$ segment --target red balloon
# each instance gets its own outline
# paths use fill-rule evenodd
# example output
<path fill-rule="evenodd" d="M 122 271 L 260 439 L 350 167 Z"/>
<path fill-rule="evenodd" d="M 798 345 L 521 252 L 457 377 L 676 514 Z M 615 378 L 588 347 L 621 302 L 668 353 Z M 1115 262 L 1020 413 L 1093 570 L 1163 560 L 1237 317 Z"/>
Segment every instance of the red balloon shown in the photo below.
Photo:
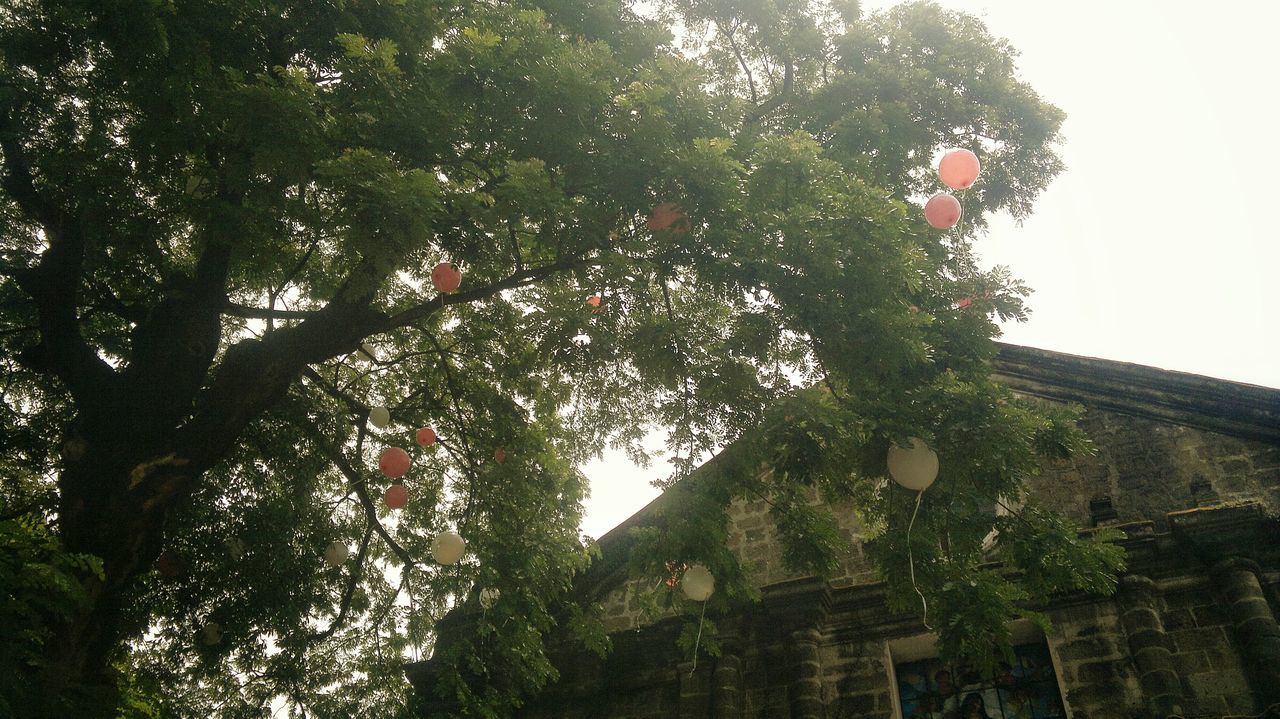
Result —
<path fill-rule="evenodd" d="M 418 444 L 424 447 L 429 447 L 435 444 L 437 440 L 437 435 L 433 428 L 426 426 L 419 429 L 416 433 L 416 440 Z"/>
<path fill-rule="evenodd" d="M 972 297 L 966 297 L 960 299 L 957 303 L 957 309 L 964 309 L 972 305 L 974 301 Z"/>
<path fill-rule="evenodd" d="M 593 295 L 586 300 L 587 304 L 593 307 L 599 307 L 601 303 L 601 298 L 597 295 Z"/>
<path fill-rule="evenodd" d="M 494 459 L 499 465 L 505 462 L 507 456 L 504 449 L 501 447 L 497 447 L 494 453 Z"/>
<path fill-rule="evenodd" d="M 173 578 L 182 574 L 185 567 L 185 562 L 175 553 L 169 550 L 165 550 L 156 558 L 154 566 L 158 574 L 167 578 Z"/>
<path fill-rule="evenodd" d="M 965 189 L 973 185 L 979 175 L 981 168 L 980 161 L 974 153 L 966 149 L 954 149 L 945 153 L 938 166 L 938 174 L 943 183 L 952 189 Z"/>
<path fill-rule="evenodd" d="M 397 447 L 389 447 L 383 450 L 379 460 L 379 467 L 383 474 L 389 478 L 397 478 L 403 476 L 410 468 L 411 460 L 408 454 L 404 449 Z"/>
<path fill-rule="evenodd" d="M 406 487 L 402 484 L 392 484 L 384 493 L 383 497 L 385 505 L 390 509 L 395 510 L 403 508 L 407 504 L 408 494 Z"/>
<path fill-rule="evenodd" d="M 668 202 L 660 204 L 654 207 L 647 222 L 649 229 L 657 231 L 668 230 L 678 233 L 688 232 L 689 226 L 689 220 L 676 204 Z"/>
<path fill-rule="evenodd" d="M 451 292 L 455 290 L 460 286 L 461 278 L 461 272 L 451 263 L 447 262 L 443 262 L 436 265 L 432 270 L 431 277 L 433 285 L 438 292 Z"/>
<path fill-rule="evenodd" d="M 926 219 L 931 226 L 938 229 L 947 229 L 955 226 L 961 217 L 962 209 L 958 200 L 949 193 L 940 193 L 929 199 L 924 208 L 924 214 Z"/>

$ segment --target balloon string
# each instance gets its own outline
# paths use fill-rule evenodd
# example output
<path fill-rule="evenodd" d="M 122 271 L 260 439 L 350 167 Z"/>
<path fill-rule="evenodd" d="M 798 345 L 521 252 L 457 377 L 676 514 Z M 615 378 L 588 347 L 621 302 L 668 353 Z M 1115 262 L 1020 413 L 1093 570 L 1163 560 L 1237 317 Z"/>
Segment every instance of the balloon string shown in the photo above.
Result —
<path fill-rule="evenodd" d="M 692 666 L 689 677 L 692 677 L 696 670 L 698 655 L 698 650 L 700 646 L 700 639 L 703 626 L 703 622 L 705 618 L 706 602 L 704 599 L 702 609 L 697 636 L 695 643 L 694 654 Z"/>
<path fill-rule="evenodd" d="M 922 621 L 926 629 L 932 629 L 929 625 L 927 619 L 928 607 L 926 598 L 917 585 L 914 572 L 914 562 L 912 550 L 911 539 L 912 530 L 922 501 L 924 490 L 920 490 L 918 494 L 917 501 L 909 525 L 907 533 L 907 538 L 910 579 L 914 589 L 920 598 L 923 606 L 923 614 Z"/>

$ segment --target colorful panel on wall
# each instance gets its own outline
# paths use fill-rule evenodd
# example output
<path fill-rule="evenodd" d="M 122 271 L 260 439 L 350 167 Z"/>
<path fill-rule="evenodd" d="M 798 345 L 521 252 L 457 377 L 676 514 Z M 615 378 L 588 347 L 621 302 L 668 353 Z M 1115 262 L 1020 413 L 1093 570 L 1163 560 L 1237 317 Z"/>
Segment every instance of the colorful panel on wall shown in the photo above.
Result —
<path fill-rule="evenodd" d="M 985 676 L 963 667 L 943 662 L 935 658 L 896 664 L 895 668 L 903 719 L 1062 719 L 1065 715 L 1050 655 L 1044 642 L 1016 646 L 1014 665 L 1003 664 L 994 676 Z"/>

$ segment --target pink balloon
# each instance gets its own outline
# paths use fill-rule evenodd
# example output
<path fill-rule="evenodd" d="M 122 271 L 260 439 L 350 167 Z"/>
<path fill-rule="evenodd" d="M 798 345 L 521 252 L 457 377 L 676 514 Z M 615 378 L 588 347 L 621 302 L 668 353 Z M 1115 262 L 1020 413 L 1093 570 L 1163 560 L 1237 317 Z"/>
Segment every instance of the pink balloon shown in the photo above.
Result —
<path fill-rule="evenodd" d="M 654 207 L 647 221 L 648 228 L 657 231 L 669 230 L 676 233 L 688 232 L 690 225 L 688 218 L 675 203 L 661 203 Z"/>
<path fill-rule="evenodd" d="M 383 497 L 385 505 L 390 509 L 395 510 L 403 508 L 407 504 L 408 494 L 406 487 L 401 484 L 392 484 L 384 493 Z"/>
<path fill-rule="evenodd" d="M 924 214 L 926 219 L 931 226 L 938 229 L 947 229 L 955 226 L 961 217 L 962 211 L 959 201 L 949 193 L 940 193 L 929 199 L 924 208 Z"/>
<path fill-rule="evenodd" d="M 451 292 L 455 290 L 460 286 L 461 278 L 461 272 L 451 263 L 447 262 L 443 262 L 436 265 L 433 269 L 431 274 L 431 278 L 433 285 L 438 292 Z"/>
<path fill-rule="evenodd" d="M 379 467 L 383 474 L 389 478 L 397 478 L 403 476 L 410 468 L 411 460 L 408 454 L 404 449 L 397 447 L 389 447 L 383 450 L 379 460 Z"/>
<path fill-rule="evenodd" d="M 416 440 L 418 444 L 424 447 L 429 447 L 435 444 L 437 440 L 437 435 L 433 428 L 426 426 L 419 429 L 416 433 Z"/>
<path fill-rule="evenodd" d="M 981 168 L 980 161 L 974 153 L 966 149 L 957 149 L 946 152 L 938 165 L 938 173 L 942 182 L 951 189 L 965 189 L 973 185 L 979 175 Z"/>
<path fill-rule="evenodd" d="M 494 456 L 495 462 L 501 464 L 505 462 L 507 457 L 506 453 L 503 447 L 499 447 L 495 449 Z"/>

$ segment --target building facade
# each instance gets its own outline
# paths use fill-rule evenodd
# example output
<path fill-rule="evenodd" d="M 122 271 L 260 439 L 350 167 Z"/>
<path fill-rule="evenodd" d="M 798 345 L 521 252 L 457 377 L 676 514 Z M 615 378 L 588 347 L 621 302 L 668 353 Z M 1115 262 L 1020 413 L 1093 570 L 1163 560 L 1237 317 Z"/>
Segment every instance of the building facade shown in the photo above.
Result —
<path fill-rule="evenodd" d="M 1123 529 L 1129 566 L 1114 597 L 1062 596 L 1043 609 L 1053 623 L 1051 633 L 1015 624 L 1016 661 L 990 677 L 941 663 L 919 616 L 890 613 L 876 571 L 854 551 L 836 578 L 825 581 L 788 573 L 764 502 L 738 502 L 731 506 L 731 547 L 748 562 L 763 599 L 731 616 L 717 617 L 721 656 L 692 662 L 676 648 L 683 617 L 654 617 L 644 610 L 625 568 L 628 528 L 643 523 L 650 506 L 601 539 L 602 558 L 576 585 L 581 602 L 601 602 L 614 650 L 603 661 L 566 641 L 551 642 L 560 679 L 522 709 L 520 717 L 782 719 L 1090 719 L 1132 717 L 1280 715 L 1280 520 L 1280 390 L 1006 345 L 994 369 L 1018 393 L 1085 405 L 1082 427 L 1098 447 L 1096 455 L 1049 467 L 1029 483 L 1034 495 L 1084 528 L 1107 526 Z M 423 696 L 431 696 L 432 669 L 430 661 L 410 667 L 409 676 Z"/>

